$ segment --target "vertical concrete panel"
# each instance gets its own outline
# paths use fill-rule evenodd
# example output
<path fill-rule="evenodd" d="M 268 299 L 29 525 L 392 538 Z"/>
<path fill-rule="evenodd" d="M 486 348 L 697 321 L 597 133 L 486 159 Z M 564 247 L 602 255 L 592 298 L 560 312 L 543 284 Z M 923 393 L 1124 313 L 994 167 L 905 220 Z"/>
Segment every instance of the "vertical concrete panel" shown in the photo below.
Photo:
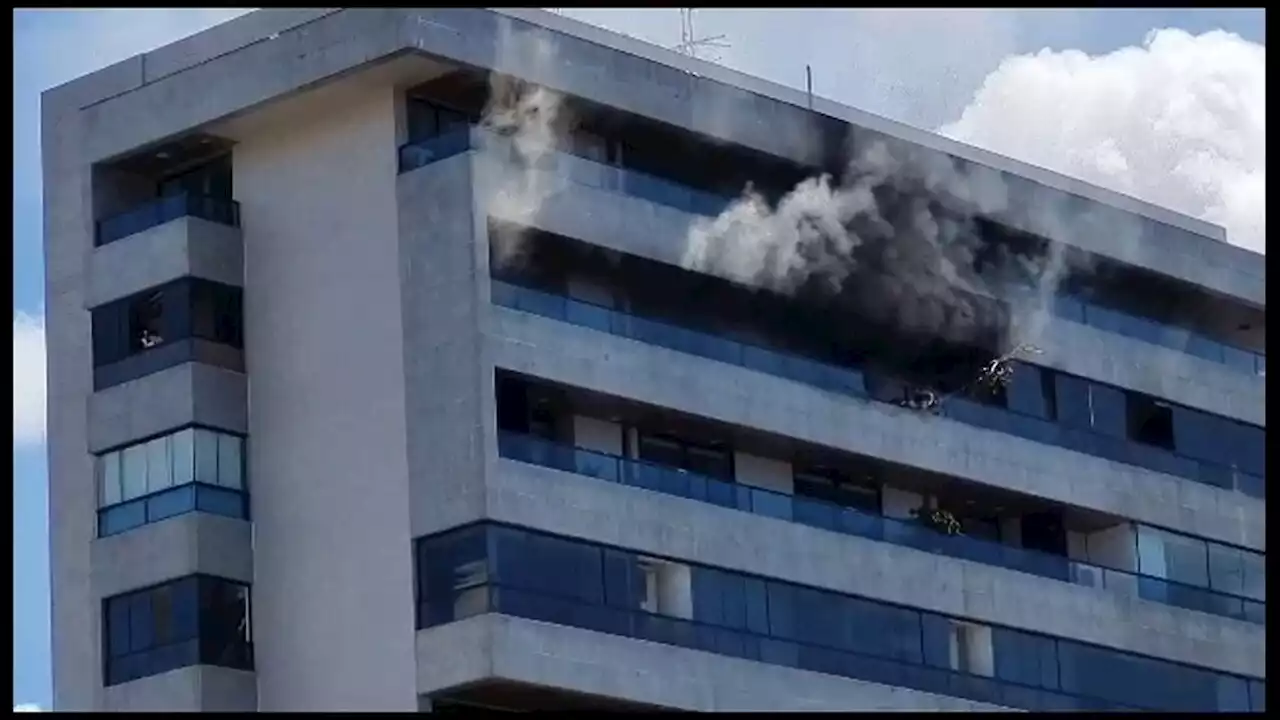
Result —
<path fill-rule="evenodd" d="M 745 485 L 781 493 L 792 494 L 794 490 L 793 470 L 789 462 L 757 456 L 735 450 L 734 457 L 734 465 L 737 481 Z"/>
<path fill-rule="evenodd" d="M 91 544 L 95 536 L 96 506 L 92 456 L 88 453 L 87 404 L 92 391 L 90 314 L 84 309 L 87 263 L 93 237 L 91 181 L 88 167 L 81 162 L 79 141 L 82 128 L 75 111 L 63 112 L 46 95 L 42 125 L 42 156 L 44 181 L 45 281 L 45 308 L 47 372 L 47 430 L 51 612 L 54 710 L 93 710 L 101 707 L 102 696 L 98 606 L 91 592 Z"/>
<path fill-rule="evenodd" d="M 412 572 L 400 291 L 400 267 L 396 204 L 395 108 L 393 88 L 375 83 L 341 84 L 291 99 L 237 146 L 234 157 L 235 185 L 242 206 L 247 261 L 245 299 L 247 364 L 250 378 L 249 464 L 256 527 L 255 624 L 261 710 L 411 711 L 415 709 Z"/>
<path fill-rule="evenodd" d="M 485 357 L 481 338 L 482 308 L 488 308 L 487 237 L 475 211 L 470 156 L 462 154 L 400 176 L 397 186 L 400 244 L 406 405 L 411 496 L 411 526 L 415 538 L 481 517 L 484 509 L 484 472 L 489 438 L 495 434 L 493 372 Z"/>

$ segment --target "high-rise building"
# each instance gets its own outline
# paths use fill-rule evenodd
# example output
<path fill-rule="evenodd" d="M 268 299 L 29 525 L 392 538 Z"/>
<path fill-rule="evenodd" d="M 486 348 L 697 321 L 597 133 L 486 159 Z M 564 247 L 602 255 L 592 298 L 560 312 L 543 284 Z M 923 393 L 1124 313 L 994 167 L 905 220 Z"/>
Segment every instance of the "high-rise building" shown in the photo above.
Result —
<path fill-rule="evenodd" d="M 261 10 L 45 92 L 43 104 L 55 709 L 136 710 L 698 709 L 705 710 L 1028 709 L 1264 710 L 1265 702 L 1265 273 L 1262 257 L 1227 244 L 1219 227 L 543 11 L 466 9 Z"/>

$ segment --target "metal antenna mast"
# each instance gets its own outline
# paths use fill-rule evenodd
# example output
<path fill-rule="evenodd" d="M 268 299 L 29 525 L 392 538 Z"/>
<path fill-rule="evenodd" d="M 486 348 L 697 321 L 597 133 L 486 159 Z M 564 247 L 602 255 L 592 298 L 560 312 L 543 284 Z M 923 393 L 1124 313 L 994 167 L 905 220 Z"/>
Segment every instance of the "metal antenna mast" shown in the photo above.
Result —
<path fill-rule="evenodd" d="M 680 8 L 681 18 L 681 43 L 672 49 L 687 56 L 697 58 L 699 49 L 714 48 L 727 48 L 731 46 L 726 42 L 724 35 L 720 35 L 698 38 L 694 29 L 693 8 Z M 718 59 L 713 52 L 709 59 Z"/>

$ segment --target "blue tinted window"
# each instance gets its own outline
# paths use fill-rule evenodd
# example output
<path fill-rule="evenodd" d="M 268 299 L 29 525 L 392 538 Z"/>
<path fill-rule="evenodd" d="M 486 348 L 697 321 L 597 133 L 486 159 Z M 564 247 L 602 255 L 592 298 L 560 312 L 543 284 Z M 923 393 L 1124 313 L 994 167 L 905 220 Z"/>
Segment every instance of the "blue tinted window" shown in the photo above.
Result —
<path fill-rule="evenodd" d="M 634 608 L 643 600 L 645 593 L 645 581 L 637 558 L 633 554 L 606 549 L 603 556 L 604 567 L 605 601 L 610 606 L 624 608 Z"/>
<path fill-rule="evenodd" d="M 1093 427 L 1095 431 L 1112 437 L 1127 438 L 1127 419 L 1126 398 L 1123 391 L 1111 387 L 1090 383 L 1090 399 Z"/>
<path fill-rule="evenodd" d="M 1078 378 L 1057 373 L 1055 378 L 1056 392 L 1056 403 L 1060 422 L 1068 427 L 1076 429 L 1092 429 L 1092 414 L 1089 395 L 1089 384 Z"/>
<path fill-rule="evenodd" d="M 130 594 L 109 599 L 105 602 L 104 631 L 107 641 L 106 683 L 112 685 L 199 663 L 252 670 L 252 654 L 248 639 L 248 587 L 213 578 L 190 576 Z M 201 602 L 202 587 L 234 599 L 235 603 L 219 605 Z"/>
<path fill-rule="evenodd" d="M 1011 380 L 1006 390 L 1008 408 L 1012 411 L 1044 419 L 1051 419 L 1055 417 L 1052 405 L 1054 395 L 1052 386 L 1046 379 L 1046 373 L 1041 368 L 1023 363 L 1015 363 Z"/>

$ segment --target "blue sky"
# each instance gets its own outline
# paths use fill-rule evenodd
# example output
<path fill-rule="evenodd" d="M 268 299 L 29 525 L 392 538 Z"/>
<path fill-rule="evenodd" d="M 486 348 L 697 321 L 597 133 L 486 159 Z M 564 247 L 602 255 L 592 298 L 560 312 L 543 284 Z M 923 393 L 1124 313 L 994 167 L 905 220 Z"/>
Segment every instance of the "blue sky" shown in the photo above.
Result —
<path fill-rule="evenodd" d="M 781 83 L 803 88 L 805 64 L 813 67 L 815 93 L 1125 192 L 1227 226 L 1230 241 L 1265 253 L 1265 16 L 1262 10 L 990 11 L 702 10 L 695 16 L 698 35 L 725 35 L 728 45 L 708 59 Z M 14 704 L 51 705 L 46 468 L 44 452 L 41 208 L 39 145 L 39 92 L 49 87 L 200 30 L 242 12 L 238 10 L 154 10 L 14 11 L 14 269 L 15 335 L 14 544 Z M 677 10 L 565 10 L 565 15 L 670 47 L 680 42 L 680 19 Z"/>

